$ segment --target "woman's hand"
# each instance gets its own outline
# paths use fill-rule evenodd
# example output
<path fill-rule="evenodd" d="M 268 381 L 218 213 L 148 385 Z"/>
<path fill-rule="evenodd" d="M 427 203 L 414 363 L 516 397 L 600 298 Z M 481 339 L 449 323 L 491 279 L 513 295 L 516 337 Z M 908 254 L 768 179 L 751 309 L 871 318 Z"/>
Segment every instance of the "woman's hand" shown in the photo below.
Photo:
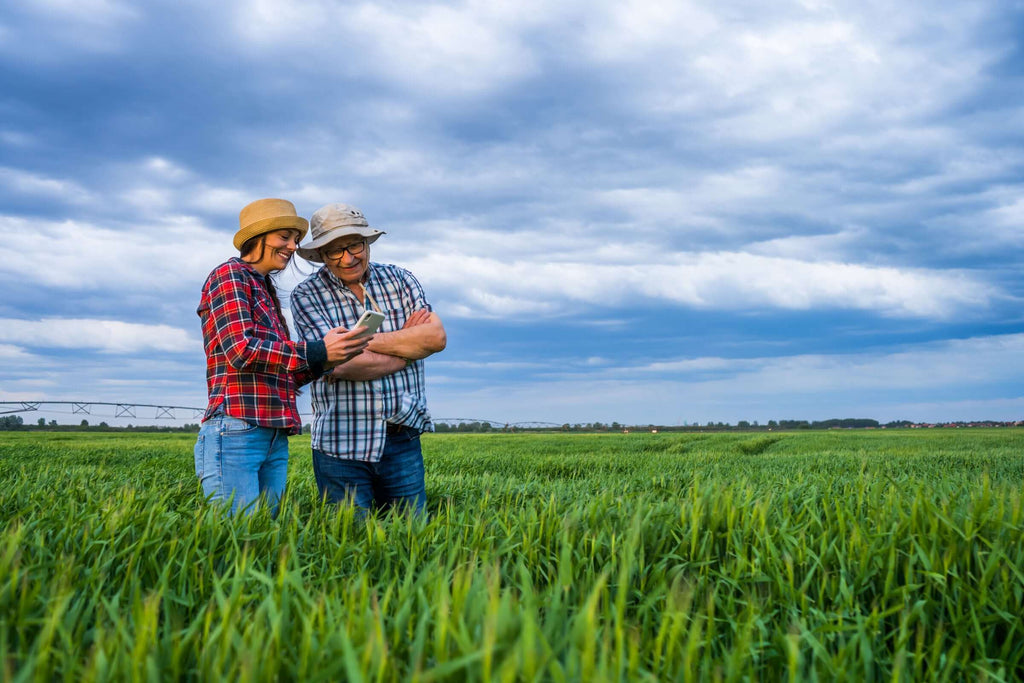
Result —
<path fill-rule="evenodd" d="M 372 339 L 372 335 L 360 335 L 355 331 L 350 331 L 343 327 L 338 327 L 329 331 L 323 339 L 327 352 L 327 366 L 333 366 L 343 363 L 360 354 Z"/>

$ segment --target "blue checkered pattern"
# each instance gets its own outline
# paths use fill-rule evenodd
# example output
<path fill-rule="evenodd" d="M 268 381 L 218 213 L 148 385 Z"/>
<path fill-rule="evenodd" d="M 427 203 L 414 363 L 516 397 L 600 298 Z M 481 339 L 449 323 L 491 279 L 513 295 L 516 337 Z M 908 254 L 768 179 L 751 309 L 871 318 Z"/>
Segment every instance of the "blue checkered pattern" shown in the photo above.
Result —
<path fill-rule="evenodd" d="M 372 381 L 333 381 L 323 377 L 312 384 L 311 397 L 314 414 L 312 425 L 312 447 L 334 457 L 372 462 L 379 462 L 384 446 L 387 422 L 403 425 L 422 431 L 433 431 L 433 426 L 426 403 L 424 361 L 419 359 L 396 373 Z M 291 308 L 299 336 L 307 340 L 322 339 L 330 329 L 341 326 L 351 329 L 365 308 L 351 291 L 325 266 L 298 285 L 291 295 Z M 413 312 L 420 309 L 432 310 L 419 283 L 411 272 L 395 265 L 370 262 L 363 285 L 370 301 L 375 301 L 386 317 L 380 328 L 381 332 L 400 330 Z"/>

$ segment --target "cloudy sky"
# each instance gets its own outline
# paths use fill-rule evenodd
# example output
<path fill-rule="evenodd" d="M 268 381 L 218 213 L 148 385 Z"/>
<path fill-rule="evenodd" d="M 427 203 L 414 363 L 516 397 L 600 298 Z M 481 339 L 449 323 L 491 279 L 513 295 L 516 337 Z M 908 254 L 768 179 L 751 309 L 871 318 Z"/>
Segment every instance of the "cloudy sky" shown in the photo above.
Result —
<path fill-rule="evenodd" d="M 472 0 L 461 2 L 10 0 L 0 10 L 0 234 L 8 248 L 0 269 L 0 399 L 205 406 L 204 361 L 196 306 L 206 273 L 229 256 L 241 206 L 263 196 L 290 198 L 305 217 L 327 202 L 351 202 L 388 234 L 373 246 L 373 260 L 405 265 L 419 277 L 448 330 L 449 348 L 428 361 L 429 400 L 434 417 L 553 422 L 692 423 L 867 417 L 882 420 L 1024 419 L 1024 51 L 1024 2 L 963 3 L 846 1 Z M 45 415 L 76 424 L 83 417 L 63 408 Z M 288 271 L 281 281 L 286 290 L 304 274 Z"/>

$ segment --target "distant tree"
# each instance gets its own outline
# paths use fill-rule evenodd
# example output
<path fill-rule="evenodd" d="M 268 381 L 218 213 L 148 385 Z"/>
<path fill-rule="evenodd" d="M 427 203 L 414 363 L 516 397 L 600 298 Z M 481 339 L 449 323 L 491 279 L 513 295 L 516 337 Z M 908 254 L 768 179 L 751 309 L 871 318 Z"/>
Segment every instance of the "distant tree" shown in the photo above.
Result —
<path fill-rule="evenodd" d="M 844 428 L 845 429 L 864 428 L 871 427 L 876 428 L 880 425 L 876 420 L 870 419 L 846 418 L 844 419 L 833 419 L 822 421 L 816 421 L 812 423 L 812 427 L 818 429 Z"/>
<path fill-rule="evenodd" d="M 23 420 L 22 416 L 12 415 L 0 418 L 0 430 L 15 430 L 20 429 L 23 425 Z"/>
<path fill-rule="evenodd" d="M 87 419 L 83 419 L 80 424 L 81 427 L 89 427 L 89 423 Z"/>
<path fill-rule="evenodd" d="M 43 428 L 46 424 L 45 418 L 40 417 L 37 421 L 38 426 Z"/>
<path fill-rule="evenodd" d="M 740 420 L 742 421 L 739 421 L 737 426 L 741 429 L 747 429 L 751 426 L 749 422 L 745 420 Z"/>
<path fill-rule="evenodd" d="M 56 420 L 50 420 L 49 425 L 49 426 L 54 427 L 58 426 L 58 424 Z"/>
<path fill-rule="evenodd" d="M 101 421 L 101 423 L 99 425 L 100 428 L 109 428 L 109 424 L 104 421 Z"/>

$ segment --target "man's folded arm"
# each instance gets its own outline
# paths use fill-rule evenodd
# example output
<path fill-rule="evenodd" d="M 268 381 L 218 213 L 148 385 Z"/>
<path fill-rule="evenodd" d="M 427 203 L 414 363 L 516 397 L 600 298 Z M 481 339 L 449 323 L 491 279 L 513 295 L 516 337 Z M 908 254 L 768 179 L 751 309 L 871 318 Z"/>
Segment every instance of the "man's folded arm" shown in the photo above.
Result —
<path fill-rule="evenodd" d="M 361 354 L 353 358 L 346 363 L 335 367 L 330 374 L 333 379 L 353 381 L 370 381 L 400 371 L 406 367 L 407 362 L 404 358 L 378 353 L 365 349 Z"/>
<path fill-rule="evenodd" d="M 444 349 L 446 345 L 446 333 L 439 317 L 436 313 L 430 312 L 426 322 L 405 327 L 400 330 L 375 334 L 373 339 L 367 347 L 367 351 L 410 360 L 419 360 L 427 357 Z"/>

